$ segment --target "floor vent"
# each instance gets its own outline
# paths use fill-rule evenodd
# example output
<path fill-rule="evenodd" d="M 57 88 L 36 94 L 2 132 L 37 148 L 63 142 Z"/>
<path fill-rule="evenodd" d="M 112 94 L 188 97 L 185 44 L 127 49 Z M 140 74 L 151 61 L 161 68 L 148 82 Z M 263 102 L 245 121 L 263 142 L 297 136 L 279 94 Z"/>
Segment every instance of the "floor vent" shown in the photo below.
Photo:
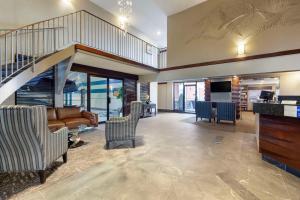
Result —
<path fill-rule="evenodd" d="M 216 136 L 215 140 L 215 144 L 221 144 L 223 142 L 224 138 L 223 136 Z"/>

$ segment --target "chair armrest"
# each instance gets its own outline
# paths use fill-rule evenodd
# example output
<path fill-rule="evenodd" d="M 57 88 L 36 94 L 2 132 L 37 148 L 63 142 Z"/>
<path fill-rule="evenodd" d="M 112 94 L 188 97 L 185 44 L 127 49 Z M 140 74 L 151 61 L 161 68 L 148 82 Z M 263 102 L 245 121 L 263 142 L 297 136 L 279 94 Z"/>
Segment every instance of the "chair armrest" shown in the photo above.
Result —
<path fill-rule="evenodd" d="M 67 152 L 68 148 L 68 128 L 64 127 L 52 133 L 49 133 L 48 136 L 46 154 L 46 160 L 47 166 L 57 159 L 65 153 Z"/>
<path fill-rule="evenodd" d="M 108 120 L 111 122 L 114 122 L 119 121 L 126 120 L 129 118 L 127 117 L 112 117 Z"/>
<path fill-rule="evenodd" d="M 82 117 L 83 117 L 90 120 L 91 125 L 95 125 L 93 126 L 97 127 L 99 123 L 98 118 L 98 114 L 97 114 L 90 112 L 86 111 L 82 111 Z"/>

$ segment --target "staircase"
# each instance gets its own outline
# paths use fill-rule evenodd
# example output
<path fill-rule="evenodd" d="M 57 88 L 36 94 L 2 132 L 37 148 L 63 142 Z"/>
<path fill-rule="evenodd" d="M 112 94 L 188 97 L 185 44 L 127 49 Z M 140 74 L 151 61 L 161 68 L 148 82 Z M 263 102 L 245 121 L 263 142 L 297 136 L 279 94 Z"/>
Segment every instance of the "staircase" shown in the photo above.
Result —
<path fill-rule="evenodd" d="M 84 10 L 69 14 L 22 27 L 18 29 L 0 34 L 0 93 L 5 95 L 0 95 L 0 105 L 7 98 L 27 82 L 39 74 L 62 61 L 73 56 L 76 52 L 74 45 L 80 44 L 122 57 L 147 65 L 157 68 L 160 49 L 129 33 L 125 33 L 122 29 Z"/>

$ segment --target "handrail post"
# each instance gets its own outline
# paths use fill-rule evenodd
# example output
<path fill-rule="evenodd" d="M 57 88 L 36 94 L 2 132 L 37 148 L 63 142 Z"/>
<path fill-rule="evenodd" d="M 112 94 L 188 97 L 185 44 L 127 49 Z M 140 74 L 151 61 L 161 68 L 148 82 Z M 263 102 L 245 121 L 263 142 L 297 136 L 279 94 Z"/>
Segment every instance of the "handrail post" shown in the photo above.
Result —
<path fill-rule="evenodd" d="M 79 41 L 81 45 L 82 43 L 82 13 L 83 11 L 78 12 L 80 13 L 80 27 L 79 29 L 80 41 Z"/>
<path fill-rule="evenodd" d="M 35 40 L 34 42 L 35 38 L 34 29 L 34 25 L 32 25 L 32 60 L 33 58 L 32 72 L 36 71 L 35 70 L 35 54 L 34 56 L 35 52 Z"/>

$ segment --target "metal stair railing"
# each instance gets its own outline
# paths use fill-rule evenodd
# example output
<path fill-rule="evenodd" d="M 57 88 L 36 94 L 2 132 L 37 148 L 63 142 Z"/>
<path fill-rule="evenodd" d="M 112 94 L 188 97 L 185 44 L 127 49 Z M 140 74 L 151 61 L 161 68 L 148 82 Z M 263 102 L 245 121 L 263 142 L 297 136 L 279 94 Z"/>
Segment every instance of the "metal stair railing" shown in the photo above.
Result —
<path fill-rule="evenodd" d="M 63 49 L 74 44 L 80 44 L 104 51 L 113 54 L 153 67 L 158 68 L 159 62 L 158 60 L 160 51 L 157 47 L 129 33 L 125 33 L 122 29 L 84 10 L 43 21 L 28 25 L 18 29 L 0 34 L 0 84 L 4 83 L 20 71 L 30 66 L 34 68 L 34 64 L 43 57 Z"/>

